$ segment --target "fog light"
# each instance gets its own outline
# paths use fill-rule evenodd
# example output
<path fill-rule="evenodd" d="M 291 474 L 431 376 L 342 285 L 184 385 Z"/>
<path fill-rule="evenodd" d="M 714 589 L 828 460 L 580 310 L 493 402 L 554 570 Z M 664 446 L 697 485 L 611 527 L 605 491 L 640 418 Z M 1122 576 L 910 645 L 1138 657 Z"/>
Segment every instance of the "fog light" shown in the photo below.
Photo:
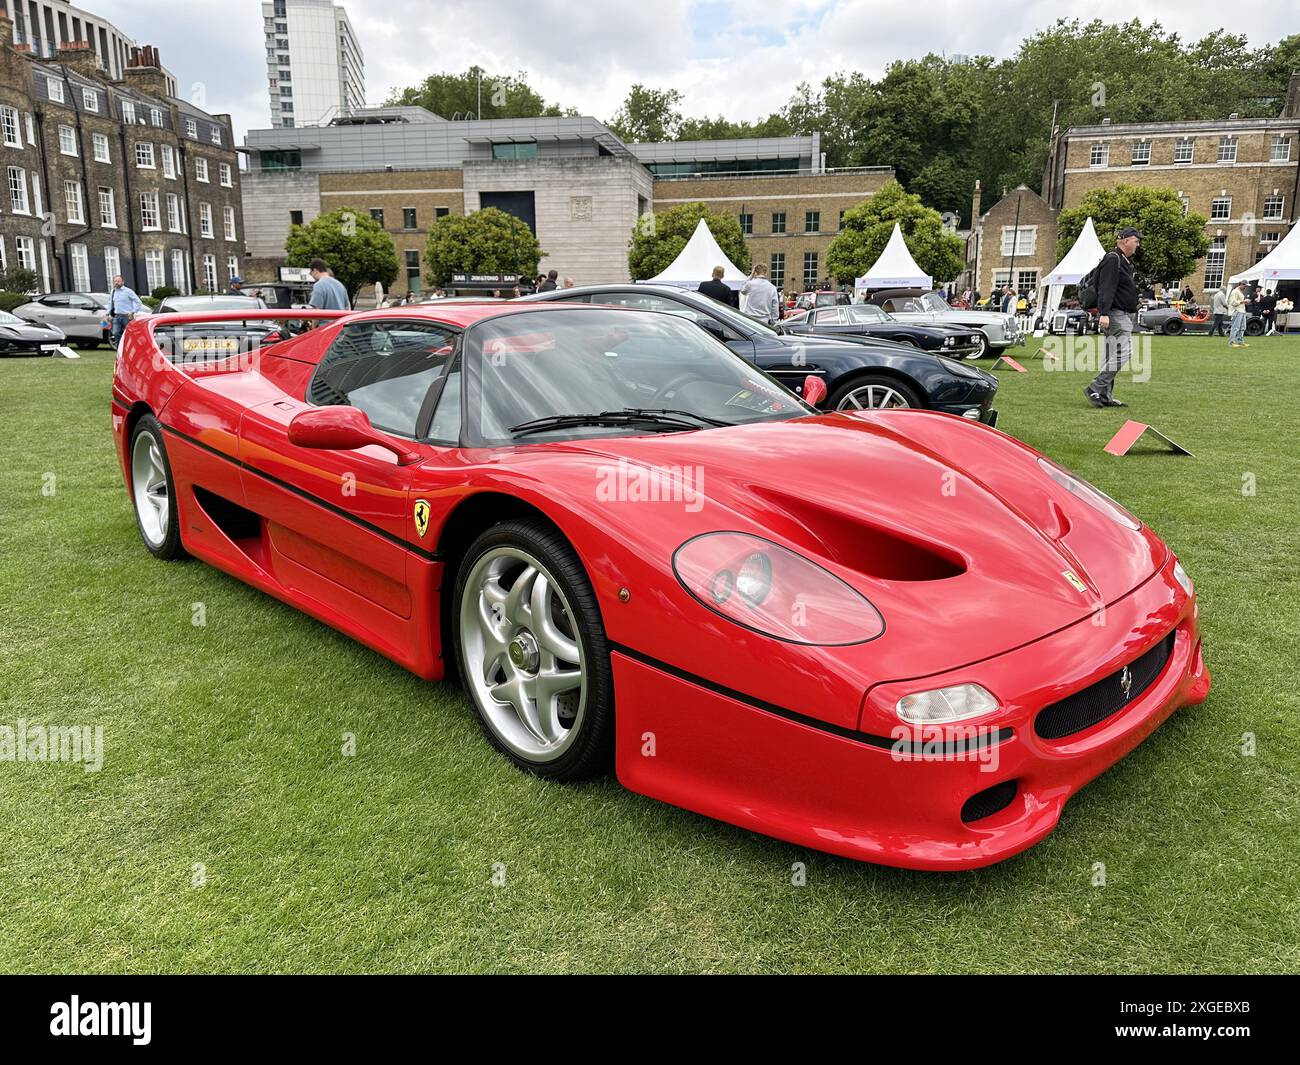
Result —
<path fill-rule="evenodd" d="M 918 724 L 951 722 L 980 716 L 998 709 L 997 700 L 979 684 L 967 683 L 950 687 L 907 695 L 898 701 L 895 711 L 903 720 Z"/>
<path fill-rule="evenodd" d="M 963 417 L 974 420 L 978 420 L 980 416 L 980 412 L 979 408 L 972 408 L 963 412 Z"/>

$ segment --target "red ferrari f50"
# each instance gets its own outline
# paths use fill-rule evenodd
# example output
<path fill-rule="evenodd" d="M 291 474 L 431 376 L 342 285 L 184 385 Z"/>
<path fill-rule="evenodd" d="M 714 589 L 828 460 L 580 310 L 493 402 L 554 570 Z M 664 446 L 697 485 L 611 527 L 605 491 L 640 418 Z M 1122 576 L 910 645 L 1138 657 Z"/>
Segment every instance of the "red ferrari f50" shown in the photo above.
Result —
<path fill-rule="evenodd" d="M 523 769 L 567 780 L 609 769 L 631 790 L 794 843 L 878 863 L 939 870 L 985 865 L 1022 851 L 1052 832 L 1070 795 L 1137 745 L 1177 708 L 1208 693 L 1192 584 L 1161 539 L 1106 496 L 1011 437 L 963 418 L 911 409 L 820 413 L 690 322 L 669 315 L 573 304 L 418 305 L 360 314 L 266 312 L 265 318 L 318 317 L 318 328 L 245 354 L 208 349 L 193 324 L 229 316 L 158 316 L 128 326 L 115 367 L 112 425 L 143 542 L 160 559 L 196 556 L 345 632 L 430 681 L 458 674 L 490 741 Z"/>

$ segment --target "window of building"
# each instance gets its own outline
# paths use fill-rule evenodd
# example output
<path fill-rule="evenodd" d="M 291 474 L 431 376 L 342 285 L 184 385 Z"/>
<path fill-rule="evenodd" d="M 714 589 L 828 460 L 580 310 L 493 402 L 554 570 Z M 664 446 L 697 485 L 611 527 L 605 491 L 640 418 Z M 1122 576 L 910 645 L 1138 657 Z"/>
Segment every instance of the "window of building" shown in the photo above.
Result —
<path fill-rule="evenodd" d="M 228 241 L 234 241 L 237 239 L 236 232 L 236 215 L 233 206 L 226 206 L 222 208 L 223 218 L 223 238 Z"/>
<path fill-rule="evenodd" d="M 227 259 L 227 268 L 228 280 L 232 280 L 239 275 L 239 259 L 235 256 L 229 256 Z"/>
<path fill-rule="evenodd" d="M 1179 198 L 1182 206 L 1182 213 L 1185 217 L 1190 209 L 1190 197 L 1180 194 Z"/>
<path fill-rule="evenodd" d="M 772 253 L 770 260 L 770 279 L 772 284 L 779 289 L 784 286 L 785 274 L 785 253 Z"/>
<path fill-rule="evenodd" d="M 74 224 L 84 224 L 85 220 L 82 187 L 80 183 L 75 181 L 64 181 L 64 187 L 66 212 L 68 222 Z"/>
<path fill-rule="evenodd" d="M 140 196 L 141 220 L 142 230 L 160 230 L 158 193 L 154 192 L 142 192 Z"/>
<path fill-rule="evenodd" d="M 304 214 L 302 210 L 290 210 L 290 225 L 302 225 L 304 220 Z M 381 222 L 382 220 L 382 211 L 381 213 Z"/>
<path fill-rule="evenodd" d="M 185 129 L 186 135 L 192 138 L 197 138 L 197 124 L 195 120 L 191 118 L 187 118 L 185 121 Z"/>
<path fill-rule="evenodd" d="M 8 147 L 23 148 L 17 110 L 11 107 L 3 106 L 0 110 L 0 130 L 2 130 L 4 146 Z"/>
<path fill-rule="evenodd" d="M 106 276 L 110 288 L 113 278 L 120 275 L 121 271 L 120 256 L 120 250 L 115 246 L 109 246 L 104 248 L 104 257 Z"/>
<path fill-rule="evenodd" d="M 121 110 L 123 122 L 127 124 L 134 124 L 136 121 L 136 113 L 135 102 L 125 99 L 121 101 Z"/>
<path fill-rule="evenodd" d="M 219 179 L 221 185 L 228 188 L 233 187 L 233 180 L 232 169 L 229 164 L 223 162 L 219 164 Z"/>
<path fill-rule="evenodd" d="M 435 207 L 435 220 L 443 218 L 448 216 L 450 212 L 450 208 L 445 206 L 438 207 Z"/>
<path fill-rule="evenodd" d="M 160 108 L 150 108 L 150 121 L 152 126 L 159 128 L 163 128 L 163 114 Z"/>
<path fill-rule="evenodd" d="M 413 291 L 419 291 L 420 285 L 420 267 L 418 250 L 409 249 L 405 251 L 405 271 L 408 290 Z"/>
<path fill-rule="evenodd" d="M 384 224 L 384 210 L 381 208 L 372 208 L 368 210 L 373 221 L 376 221 L 382 228 Z"/>
<path fill-rule="evenodd" d="M 1217 161 L 1221 163 L 1235 163 L 1237 156 L 1237 139 L 1232 136 L 1224 136 L 1220 138 L 1218 150 Z"/>
<path fill-rule="evenodd" d="M 27 143 L 32 146 L 36 146 L 36 138 L 34 117 L 31 112 L 24 112 L 24 116 L 27 139 Z M 15 146 L 21 147 L 21 143 Z"/>
<path fill-rule="evenodd" d="M 207 183 L 209 179 L 208 163 L 206 159 L 202 157 L 196 157 L 195 162 L 195 170 L 196 180 Z"/>
<path fill-rule="evenodd" d="M 1194 150 L 1194 142 L 1192 138 L 1188 137 L 1179 138 L 1175 143 L 1174 160 L 1175 164 L 1189 164 L 1193 162 Z"/>
<path fill-rule="evenodd" d="M 17 256 L 18 266 L 28 270 L 35 271 L 37 265 L 33 238 L 25 236 L 19 236 L 14 239 Z"/>
<path fill-rule="evenodd" d="M 1101 143 L 1099 144 L 1092 144 L 1090 152 L 1090 167 L 1104 167 L 1108 166 L 1109 158 L 1109 143 Z"/>
<path fill-rule="evenodd" d="M 73 243 L 68 245 L 71 266 L 72 286 L 77 292 L 90 292 L 91 286 L 88 250 L 86 245 L 81 243 Z"/>
<path fill-rule="evenodd" d="M 180 249 L 173 249 L 170 254 L 171 263 L 172 285 L 183 294 L 188 294 L 188 271 L 185 253 Z"/>
<path fill-rule="evenodd" d="M 537 144 L 533 142 L 492 143 L 492 159 L 497 160 L 514 160 L 531 159 L 537 157 Z"/>
<path fill-rule="evenodd" d="M 1273 137 L 1270 146 L 1270 162 L 1286 162 L 1290 160 L 1291 140 L 1287 135 L 1278 134 Z"/>
<path fill-rule="evenodd" d="M 162 168 L 164 177 L 170 179 L 177 178 L 176 159 L 175 150 L 169 145 L 160 145 Z"/>
<path fill-rule="evenodd" d="M 202 257 L 202 264 L 204 284 L 205 289 L 210 292 L 215 292 L 217 288 L 217 272 L 216 259 L 215 255 L 207 254 Z"/>
<path fill-rule="evenodd" d="M 1284 202 L 1284 197 L 1279 194 L 1274 194 L 1265 197 L 1263 203 L 1263 213 L 1262 217 L 1267 220 L 1280 220 L 1283 218 Z"/>
<path fill-rule="evenodd" d="M 154 152 L 154 147 L 152 143 L 146 142 L 137 142 L 135 148 L 136 164 L 137 168 L 151 169 L 155 169 Z"/>
<path fill-rule="evenodd" d="M 413 230 L 417 228 L 417 212 L 416 208 L 403 208 L 403 228 L 406 230 Z"/>
<path fill-rule="evenodd" d="M 112 187 L 104 186 L 98 186 L 98 198 L 101 226 L 105 228 L 116 228 L 115 195 Z"/>
<path fill-rule="evenodd" d="M 22 168 L 10 166 L 8 170 L 8 180 L 12 212 L 18 214 L 30 214 L 29 204 L 26 180 L 26 172 Z"/>
<path fill-rule="evenodd" d="M 805 216 L 805 233 L 816 233 L 820 231 L 820 211 L 806 211 Z"/>
<path fill-rule="evenodd" d="M 846 211 L 846 209 L 840 209 L 838 217 L 838 229 L 842 231 L 844 228 L 844 222 Z"/>
<path fill-rule="evenodd" d="M 1036 252 L 1036 227 L 1021 227 L 1017 230 L 1015 226 L 1004 226 L 1001 230 L 1001 253 L 1004 258 L 1014 256 L 1033 256 Z"/>
<path fill-rule="evenodd" d="M 98 162 L 111 163 L 111 158 L 110 149 L 108 137 L 104 134 L 100 133 L 92 133 L 93 158 Z"/>
<path fill-rule="evenodd" d="M 213 227 L 213 219 L 211 205 L 208 203 L 199 203 L 200 223 L 200 236 L 206 238 L 212 238 L 214 234 Z"/>
<path fill-rule="evenodd" d="M 1220 196 L 1212 199 L 1211 203 L 1210 220 L 1228 220 L 1231 216 L 1232 197 Z"/>
<path fill-rule="evenodd" d="M 64 86 L 62 81 L 52 77 L 46 79 L 47 91 L 48 98 L 52 101 L 59 103 L 65 103 L 65 99 Z"/>
<path fill-rule="evenodd" d="M 773 212 L 771 220 L 771 232 L 774 234 L 783 234 L 786 230 L 786 212 Z"/>
<path fill-rule="evenodd" d="M 71 126 L 61 125 L 58 128 L 59 149 L 61 154 L 74 157 L 78 155 L 76 131 Z"/>
<path fill-rule="evenodd" d="M 1131 165 L 1136 166 L 1142 166 L 1149 165 L 1151 158 L 1152 141 L 1148 139 L 1144 140 L 1137 140 L 1133 142 L 1131 152 Z"/>
<path fill-rule="evenodd" d="M 1274 245 L 1280 243 L 1281 237 L 1280 231 L 1269 231 L 1263 233 L 1261 237 L 1261 244 Z"/>
<path fill-rule="evenodd" d="M 753 217 L 752 213 L 740 213 L 738 217 L 739 221 L 740 229 L 743 235 L 752 235 L 753 231 Z"/>
<path fill-rule="evenodd" d="M 803 276 L 804 290 L 810 290 L 815 288 L 819 279 L 818 258 L 818 252 L 809 251 L 804 253 Z"/>
<path fill-rule="evenodd" d="M 99 113 L 99 98 L 97 93 L 90 89 L 82 88 L 83 109 L 88 112 L 95 113 Z"/>
<path fill-rule="evenodd" d="M 182 232 L 182 227 L 181 222 L 179 197 L 175 194 L 168 193 L 166 197 L 167 227 L 170 232 Z"/>
<path fill-rule="evenodd" d="M 222 130 L 220 126 L 214 124 L 210 128 L 210 139 L 213 144 L 220 145 L 223 143 Z"/>
<path fill-rule="evenodd" d="M 151 294 L 156 289 L 166 286 L 166 282 L 163 251 L 155 249 L 145 251 L 146 279 L 147 286 Z"/>
<path fill-rule="evenodd" d="M 1211 239 L 1211 245 L 1205 260 L 1204 290 L 1219 289 L 1223 285 L 1226 254 L 1226 236 L 1217 236 Z"/>

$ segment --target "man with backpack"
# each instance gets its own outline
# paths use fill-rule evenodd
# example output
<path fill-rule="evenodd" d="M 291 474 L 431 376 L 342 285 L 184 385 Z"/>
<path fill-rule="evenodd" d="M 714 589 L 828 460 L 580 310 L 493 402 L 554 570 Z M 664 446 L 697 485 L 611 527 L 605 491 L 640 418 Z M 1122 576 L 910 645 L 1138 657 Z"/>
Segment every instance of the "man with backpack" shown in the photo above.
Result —
<path fill-rule="evenodd" d="M 1087 308 L 1092 302 L 1086 298 L 1094 287 L 1100 331 L 1105 335 L 1101 370 L 1084 390 L 1085 397 L 1096 408 L 1128 406 L 1112 397 L 1116 374 L 1130 361 L 1132 353 L 1132 332 L 1138 304 L 1138 292 L 1135 280 L 1132 260 L 1141 242 L 1141 235 L 1133 226 L 1124 226 L 1116 234 L 1116 246 L 1080 284 L 1081 304 Z"/>

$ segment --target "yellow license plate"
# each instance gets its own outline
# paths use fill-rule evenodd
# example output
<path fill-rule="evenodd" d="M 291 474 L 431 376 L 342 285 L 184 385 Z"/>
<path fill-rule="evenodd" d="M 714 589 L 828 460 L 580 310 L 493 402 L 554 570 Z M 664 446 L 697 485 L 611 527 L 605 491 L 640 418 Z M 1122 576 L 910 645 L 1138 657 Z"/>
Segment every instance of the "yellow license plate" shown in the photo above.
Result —
<path fill-rule="evenodd" d="M 231 338 L 185 338 L 183 347 L 185 351 L 192 351 L 201 350 L 235 352 L 239 350 L 239 340 Z"/>

